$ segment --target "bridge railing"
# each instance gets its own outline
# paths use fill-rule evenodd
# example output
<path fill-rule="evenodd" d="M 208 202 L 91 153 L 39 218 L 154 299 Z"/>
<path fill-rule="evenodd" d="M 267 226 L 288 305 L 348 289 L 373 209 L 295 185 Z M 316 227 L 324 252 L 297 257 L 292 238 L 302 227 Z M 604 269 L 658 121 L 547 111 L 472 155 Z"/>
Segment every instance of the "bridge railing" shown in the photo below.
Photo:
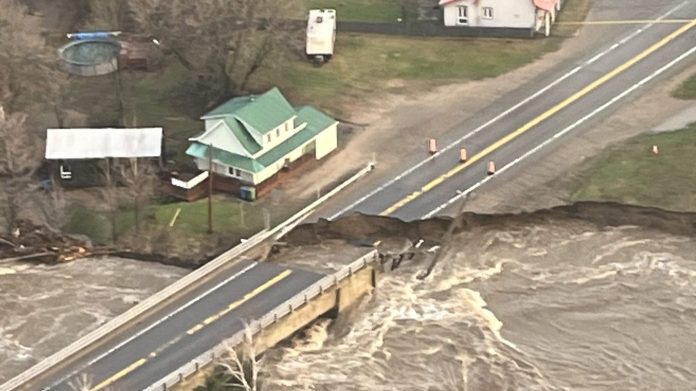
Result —
<path fill-rule="evenodd" d="M 251 338 L 257 334 L 308 303 L 313 299 L 335 286 L 358 271 L 379 260 L 377 251 L 373 250 L 335 273 L 325 277 L 300 292 L 262 317 L 249 323 L 249 330 L 242 329 L 221 343 L 192 360 L 148 387 L 143 391 L 165 391 L 199 371 L 204 367 L 224 357 L 228 352 L 230 347 L 234 347 L 244 342 L 247 337 L 247 333 L 251 333 Z"/>
<path fill-rule="evenodd" d="M 354 175 L 282 223 L 270 230 L 262 230 L 244 242 L 225 252 L 203 266 L 190 273 L 121 314 L 59 351 L 41 361 L 22 373 L 0 385 L 0 391 L 12 391 L 27 383 L 57 365 L 65 362 L 69 358 L 113 332 L 166 301 L 189 286 L 201 280 L 219 269 L 235 258 L 277 233 L 302 221 L 320 205 L 351 184 L 374 169 L 374 163 L 370 162 Z"/>

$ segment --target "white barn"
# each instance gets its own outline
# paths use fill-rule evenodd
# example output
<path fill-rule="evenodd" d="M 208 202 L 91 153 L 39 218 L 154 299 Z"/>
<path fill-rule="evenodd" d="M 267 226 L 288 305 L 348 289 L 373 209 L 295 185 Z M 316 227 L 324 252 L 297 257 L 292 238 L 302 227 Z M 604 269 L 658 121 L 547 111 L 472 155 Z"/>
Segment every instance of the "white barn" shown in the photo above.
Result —
<path fill-rule="evenodd" d="M 555 19 L 556 13 L 561 9 L 561 0 L 439 0 L 439 6 L 443 8 L 444 22 L 445 26 L 454 27 L 479 27 L 502 28 L 528 28 L 543 31 L 545 35 L 549 36 L 551 26 Z"/>

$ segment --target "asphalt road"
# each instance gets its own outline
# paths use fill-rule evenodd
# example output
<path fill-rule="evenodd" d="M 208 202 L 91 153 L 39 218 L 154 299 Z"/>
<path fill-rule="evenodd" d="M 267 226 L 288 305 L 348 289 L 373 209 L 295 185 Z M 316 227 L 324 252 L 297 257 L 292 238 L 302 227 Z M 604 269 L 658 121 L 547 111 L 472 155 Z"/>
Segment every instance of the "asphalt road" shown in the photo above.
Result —
<path fill-rule="evenodd" d="M 69 391 L 83 379 L 89 379 L 89 390 L 131 391 L 145 388 L 244 328 L 245 321 L 258 319 L 323 277 L 319 274 L 295 269 L 289 269 L 273 264 L 244 261 L 236 264 L 204 285 L 192 291 L 131 326 L 127 331 L 115 336 L 78 360 L 58 368 L 23 388 L 29 390 Z"/>
<path fill-rule="evenodd" d="M 381 186 L 354 192 L 349 205 L 321 211 L 323 216 L 332 218 L 356 212 L 394 216 L 406 220 L 413 220 L 438 214 L 451 214 L 460 198 L 473 191 L 485 191 L 480 187 L 500 176 L 503 166 L 507 178 L 536 158 L 540 158 L 546 149 L 553 148 L 554 143 L 572 142 L 572 135 L 587 130 L 622 104 L 626 104 L 644 88 L 690 64 L 696 59 L 696 21 L 689 23 L 651 23 L 618 25 L 594 51 L 567 63 L 561 64 L 545 75 L 505 95 L 493 105 L 458 125 L 438 141 L 441 152 L 429 158 L 425 149 L 419 160 L 406 162 L 401 173 L 385 179 Z M 661 1 L 651 5 L 635 4 L 631 7 L 622 6 L 618 15 L 623 19 L 655 20 L 660 19 L 678 19 L 693 20 L 696 16 L 696 1 Z M 492 177 L 487 177 L 487 166 L 493 160 L 498 172 Z M 469 159 L 466 163 L 459 163 L 460 148 L 466 148 Z M 611 15 L 618 10 L 608 9 L 604 14 Z"/>

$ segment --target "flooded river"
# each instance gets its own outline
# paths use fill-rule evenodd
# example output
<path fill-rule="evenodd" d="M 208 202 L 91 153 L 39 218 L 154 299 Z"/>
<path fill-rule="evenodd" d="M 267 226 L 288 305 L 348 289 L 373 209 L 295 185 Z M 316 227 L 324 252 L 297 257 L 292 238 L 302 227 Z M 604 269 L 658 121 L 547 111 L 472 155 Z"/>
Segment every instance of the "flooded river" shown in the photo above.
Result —
<path fill-rule="evenodd" d="M 187 273 L 187 269 L 119 258 L 83 259 L 69 264 L 45 265 L 26 263 L 0 263 L 0 364 L 0 384 L 94 329 Z"/>
<path fill-rule="evenodd" d="M 696 390 L 696 238 L 634 225 L 606 226 L 563 216 L 543 218 L 523 217 L 493 218 L 482 226 L 475 226 L 456 235 L 444 258 L 427 281 L 417 279 L 426 262 L 404 262 L 399 270 L 382 275 L 377 292 L 336 324 L 325 320 L 309 329 L 307 335 L 269 353 L 264 364 L 264 390 L 655 390 Z"/>
<path fill-rule="evenodd" d="M 695 390 L 696 378 L 696 216 L 606 208 L 556 211 L 513 216 L 470 217 L 465 229 L 455 235 L 442 260 L 427 280 L 416 278 L 430 261 L 424 254 L 403 263 L 397 271 L 382 273 L 377 291 L 336 321 L 320 320 L 302 335 L 267 353 L 262 366 L 263 391 L 278 390 L 336 391 L 341 390 L 613 390 Z M 186 270 L 157 264 L 117 259 L 84 260 L 62 266 L 2 265 L 0 276 L 0 383 L 186 273 Z M 393 251 L 421 237 L 440 238 L 448 222 L 442 220 L 407 224 L 393 220 L 358 217 L 335 225 L 315 224 L 299 228 L 288 236 L 289 246 L 274 256 L 279 260 L 299 260 L 304 267 L 326 271 L 337 269 L 367 250 L 356 245 L 380 240 Z"/>

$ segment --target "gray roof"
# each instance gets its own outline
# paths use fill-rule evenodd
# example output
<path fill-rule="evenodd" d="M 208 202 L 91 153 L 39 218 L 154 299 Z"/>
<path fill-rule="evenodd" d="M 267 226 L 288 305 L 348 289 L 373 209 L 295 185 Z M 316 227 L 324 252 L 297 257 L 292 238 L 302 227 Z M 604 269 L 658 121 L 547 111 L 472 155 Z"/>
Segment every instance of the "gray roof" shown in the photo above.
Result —
<path fill-rule="evenodd" d="M 160 157 L 162 148 L 162 128 L 74 128 L 72 129 L 48 129 L 47 133 L 45 158 L 50 160 L 63 159 L 73 159 L 116 158 Z"/>

